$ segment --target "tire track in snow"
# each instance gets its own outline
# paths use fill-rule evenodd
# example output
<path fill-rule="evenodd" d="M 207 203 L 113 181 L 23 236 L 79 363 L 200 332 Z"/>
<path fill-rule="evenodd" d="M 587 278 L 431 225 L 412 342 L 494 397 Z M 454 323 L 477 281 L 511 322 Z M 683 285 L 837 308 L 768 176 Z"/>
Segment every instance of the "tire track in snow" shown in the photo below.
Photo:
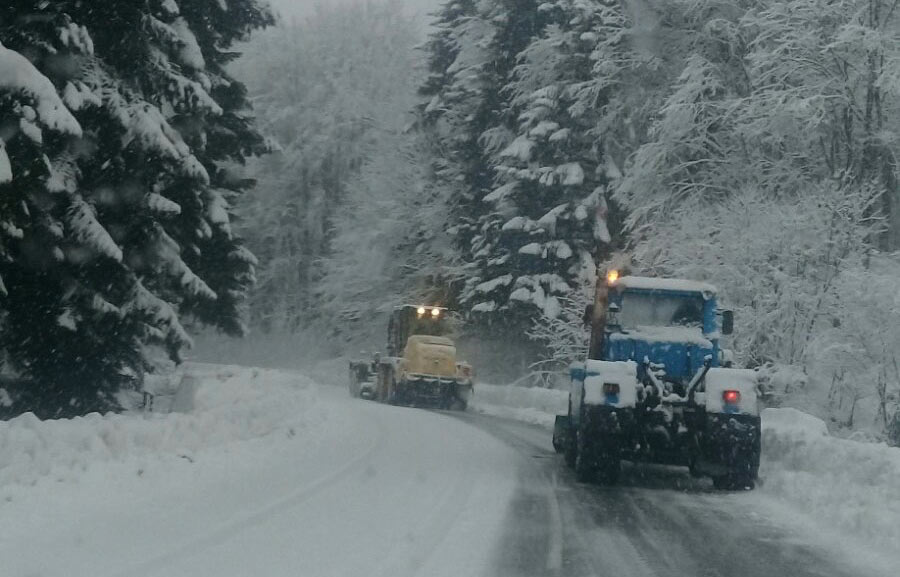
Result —
<path fill-rule="evenodd" d="M 446 537 L 461 514 L 471 494 L 470 477 L 471 466 L 467 466 L 454 480 L 453 487 L 449 492 L 445 492 L 442 497 L 430 511 L 427 522 L 421 527 L 417 528 L 417 533 L 424 537 L 399 543 L 392 548 L 387 559 L 374 574 L 380 577 L 412 577 L 420 575 L 421 571 Z"/>
<path fill-rule="evenodd" d="M 310 499 L 340 480 L 363 468 L 368 458 L 382 446 L 386 436 L 383 424 L 375 420 L 374 433 L 365 449 L 338 468 L 317 478 L 298 489 L 249 514 L 245 514 L 211 532 L 160 555 L 151 558 L 116 574 L 112 577 L 139 577 L 153 575 L 171 566 L 224 543 L 236 537 L 248 529 L 262 524 L 272 516 L 283 513 L 285 509 L 295 507 Z"/>
<path fill-rule="evenodd" d="M 693 575 L 705 577 L 768 577 L 786 575 L 797 577 L 858 577 L 881 574 L 851 564 L 853 560 L 840 558 L 836 553 L 777 516 L 769 517 L 755 506 L 758 496 L 752 493 L 727 493 L 711 490 L 708 481 L 692 479 L 681 469 L 651 465 L 624 465 L 620 485 L 613 487 L 580 484 L 550 449 L 550 432 L 533 426 L 515 422 L 468 415 L 459 418 L 490 433 L 519 451 L 531 464 L 522 474 L 529 479 L 541 479 L 535 468 L 558 473 L 559 484 L 555 489 L 562 513 L 564 530 L 563 565 L 565 577 L 624 575 L 631 577 L 668 577 L 674 575 Z M 509 538 L 514 552 L 525 543 L 514 531 Z M 525 566 L 520 575 L 547 575 Z M 525 520 L 511 518 L 508 523 L 512 526 Z"/>

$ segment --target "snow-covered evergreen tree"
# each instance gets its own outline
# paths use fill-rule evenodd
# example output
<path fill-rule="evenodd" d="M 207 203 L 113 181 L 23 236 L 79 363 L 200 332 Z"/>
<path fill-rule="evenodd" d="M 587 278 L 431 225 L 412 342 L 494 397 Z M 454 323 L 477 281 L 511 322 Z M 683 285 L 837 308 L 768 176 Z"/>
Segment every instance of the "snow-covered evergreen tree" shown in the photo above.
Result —
<path fill-rule="evenodd" d="M 424 101 L 419 107 L 420 129 L 426 133 L 432 159 L 428 187 L 432 193 L 449 199 L 447 229 L 452 236 L 460 262 L 466 262 L 471 257 L 471 239 L 477 232 L 477 220 L 481 210 L 480 199 L 491 190 L 493 175 L 486 149 L 498 145 L 482 140 L 482 135 L 500 113 L 502 71 L 497 67 L 496 40 L 498 33 L 494 2 L 465 1 L 446 1 L 433 24 L 434 31 L 425 46 L 428 58 L 428 76 L 420 91 Z M 456 280 L 466 277 L 465 271 L 454 270 L 447 275 Z M 507 75 L 511 66 L 507 64 Z"/>
<path fill-rule="evenodd" d="M 146 366 L 146 345 L 159 344 L 175 359 L 191 341 L 180 320 L 187 313 L 232 332 L 241 332 L 238 305 L 253 276 L 253 259 L 230 229 L 230 204 L 240 185 L 229 180 L 219 163 L 241 159 L 262 144 L 249 124 L 243 90 L 224 70 L 232 43 L 246 38 L 250 31 L 271 22 L 267 9 L 254 0 L 202 1 L 154 0 L 138 5 L 128 2 L 35 2 L 22 0 L 0 7 L 0 107 L 4 120 L 0 183 L 3 221 L 0 272 L 5 287 L 0 301 L 7 323 L 2 345 L 18 371 L 35 379 L 35 410 L 75 413 L 116 407 L 113 394 L 124 383 L 139 381 Z"/>
<path fill-rule="evenodd" d="M 427 99 L 420 109 L 422 125 L 433 144 L 431 188 L 447 190 L 444 196 L 451 200 L 448 225 L 463 267 L 450 276 L 466 277 L 466 285 L 471 286 L 478 272 L 473 269 L 473 261 L 479 253 L 486 208 L 483 199 L 494 189 L 495 173 L 490 156 L 506 147 L 511 139 L 508 116 L 508 96 L 503 94 L 503 88 L 511 79 L 517 55 L 540 28 L 537 2 L 506 2 L 498 0 L 493 2 L 447 2 L 440 14 L 428 45 L 430 76 L 420 92 Z M 466 307 L 470 308 L 477 302 L 470 302 L 464 289 L 461 296 Z"/>
<path fill-rule="evenodd" d="M 518 62 L 504 91 L 508 98 L 507 116 L 515 119 L 505 146 L 491 152 L 497 175 L 494 189 L 481 200 L 490 208 L 479 222 L 479 233 L 473 240 L 474 274 L 462 296 L 478 312 L 499 312 L 507 319 L 523 308 L 526 318 L 538 312 L 552 320 L 560 313 L 560 298 L 568 299 L 594 278 L 596 259 L 602 259 L 612 243 L 601 143 L 596 131 L 608 94 L 604 76 L 595 72 L 595 51 L 599 41 L 608 42 L 621 18 L 619 3 L 599 3 L 562 0 L 554 4 L 544 3 L 537 9 L 548 25 L 517 55 Z M 505 127 L 488 131 L 486 139 L 501 140 Z"/>

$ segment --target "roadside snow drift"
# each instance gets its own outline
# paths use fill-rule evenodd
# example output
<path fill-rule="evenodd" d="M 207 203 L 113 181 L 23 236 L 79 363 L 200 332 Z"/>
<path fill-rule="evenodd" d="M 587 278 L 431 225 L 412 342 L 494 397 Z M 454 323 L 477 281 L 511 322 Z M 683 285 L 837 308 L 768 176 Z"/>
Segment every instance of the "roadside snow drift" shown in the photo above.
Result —
<path fill-rule="evenodd" d="M 13 485 L 31 485 L 46 477 L 58 482 L 74 479 L 90 467 L 102 462 L 122 462 L 135 459 L 148 460 L 189 459 L 193 453 L 234 442 L 255 439 L 278 433 L 292 435 L 312 429 L 325 417 L 316 411 L 316 394 L 309 381 L 297 375 L 280 371 L 237 367 L 194 365 L 175 399 L 184 412 L 107 415 L 92 414 L 82 418 L 42 421 L 29 413 L 0 424 L 0 498 L 4 489 Z"/>
<path fill-rule="evenodd" d="M 762 489 L 765 493 L 782 498 L 811 516 L 833 527 L 885 549 L 893 550 L 900 541 L 900 449 L 879 443 L 868 443 L 836 438 L 829 435 L 825 423 L 817 418 L 797 410 L 785 408 L 763 410 L 763 456 L 760 475 L 764 482 Z"/>
<path fill-rule="evenodd" d="M 471 409 L 483 414 L 516 420 L 552 428 L 556 414 L 566 414 L 568 407 L 568 393 L 564 391 L 535 387 L 531 388 L 508 385 L 495 385 L 476 383 L 475 388 L 475 393 L 470 404 Z"/>

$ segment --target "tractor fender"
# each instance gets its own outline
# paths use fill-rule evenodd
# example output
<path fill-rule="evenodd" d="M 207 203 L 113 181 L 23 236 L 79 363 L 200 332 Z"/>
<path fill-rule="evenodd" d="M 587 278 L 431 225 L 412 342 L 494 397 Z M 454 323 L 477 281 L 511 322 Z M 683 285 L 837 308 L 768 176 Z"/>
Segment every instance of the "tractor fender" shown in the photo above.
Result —
<path fill-rule="evenodd" d="M 585 366 L 583 385 L 583 404 L 590 406 L 605 406 L 617 408 L 634 408 L 637 402 L 637 391 L 640 384 L 637 377 L 637 364 L 633 361 L 611 361 L 587 360 Z"/>
<path fill-rule="evenodd" d="M 758 416 L 760 412 L 759 407 L 758 376 L 755 371 L 748 369 L 718 368 L 710 368 L 704 377 L 705 385 L 705 410 L 709 414 L 749 415 Z"/>

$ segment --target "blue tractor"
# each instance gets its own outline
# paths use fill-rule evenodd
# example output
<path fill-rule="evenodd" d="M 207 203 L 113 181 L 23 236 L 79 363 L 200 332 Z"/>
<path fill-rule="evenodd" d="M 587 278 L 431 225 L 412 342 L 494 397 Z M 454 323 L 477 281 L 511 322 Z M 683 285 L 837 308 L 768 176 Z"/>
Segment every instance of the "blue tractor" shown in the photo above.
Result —
<path fill-rule="evenodd" d="M 591 323 L 591 340 L 587 361 L 572 364 L 568 414 L 557 416 L 552 443 L 581 481 L 599 480 L 610 485 L 618 480 L 621 460 L 687 466 L 693 475 L 711 477 L 715 486 L 724 489 L 752 488 L 756 481 L 760 456 L 759 392 L 755 371 L 729 368 L 719 342 L 721 334 L 730 335 L 734 321 L 731 311 L 718 311 L 715 286 L 686 280 L 625 276 L 620 278 L 614 270 L 597 282 L 594 304 L 587 309 L 584 320 Z"/>

